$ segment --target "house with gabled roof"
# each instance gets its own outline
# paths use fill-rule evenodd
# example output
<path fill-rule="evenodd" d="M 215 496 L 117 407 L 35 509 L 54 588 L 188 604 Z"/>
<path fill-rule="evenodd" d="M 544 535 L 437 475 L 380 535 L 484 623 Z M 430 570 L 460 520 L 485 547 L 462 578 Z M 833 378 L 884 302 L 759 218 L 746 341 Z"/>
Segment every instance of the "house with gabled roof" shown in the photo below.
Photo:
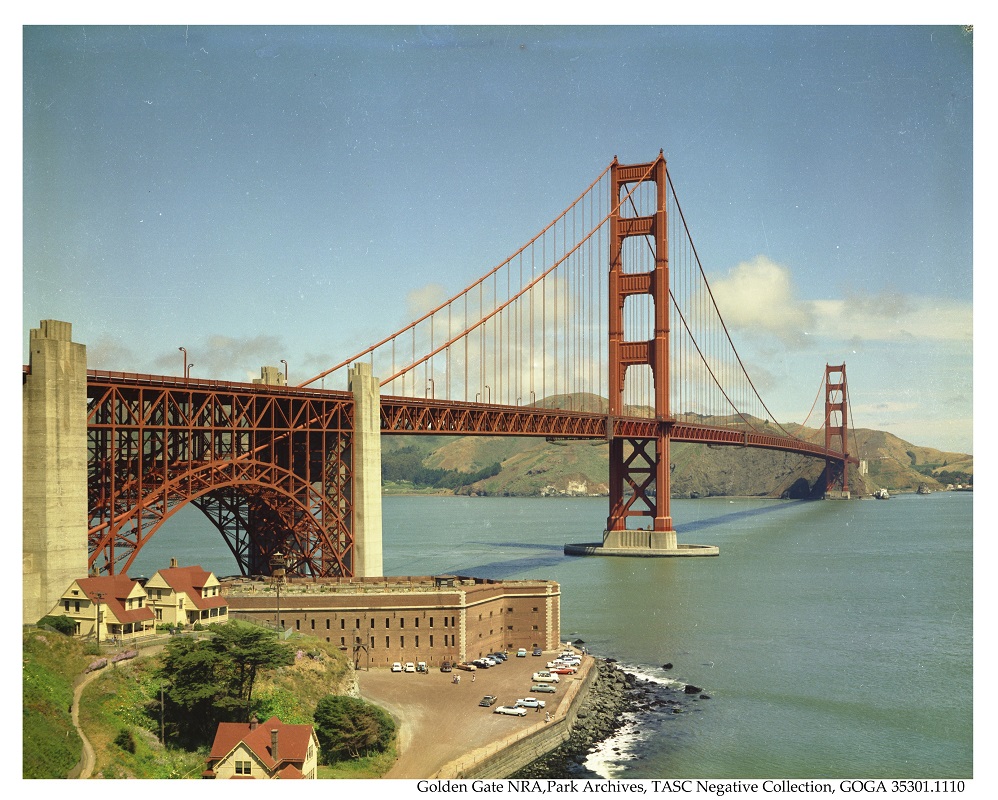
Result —
<path fill-rule="evenodd" d="M 218 726 L 202 777 L 208 779 L 316 779 L 317 775 L 319 745 L 313 726 L 305 724 L 284 724 L 275 715 L 264 723 L 259 723 L 255 716 L 249 723 L 221 722 Z"/>
<path fill-rule="evenodd" d="M 87 637 L 94 636 L 102 642 L 116 638 L 127 641 L 153 634 L 155 614 L 146 601 L 146 593 L 141 584 L 124 574 L 80 578 L 72 582 L 49 614 L 56 616 L 66 615 L 76 623 L 76 635 Z"/>
<path fill-rule="evenodd" d="M 221 592 L 221 584 L 214 574 L 198 566 L 179 567 L 176 559 L 171 559 L 171 567 L 158 571 L 144 583 L 149 605 L 153 608 L 157 624 L 167 624 L 181 627 L 198 623 L 205 625 L 217 623 L 223 624 L 228 621 L 228 605 Z"/>

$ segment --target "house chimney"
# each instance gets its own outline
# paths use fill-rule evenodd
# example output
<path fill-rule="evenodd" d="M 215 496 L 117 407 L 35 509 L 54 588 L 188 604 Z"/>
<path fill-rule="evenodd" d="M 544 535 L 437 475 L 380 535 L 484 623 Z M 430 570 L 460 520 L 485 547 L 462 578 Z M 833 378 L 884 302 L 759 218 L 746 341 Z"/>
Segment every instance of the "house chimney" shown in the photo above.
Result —
<path fill-rule="evenodd" d="M 250 730 L 255 730 L 259 723 L 257 716 L 254 714 L 249 722 L 249 726 Z"/>
<path fill-rule="evenodd" d="M 176 558 L 171 558 L 170 561 L 170 567 L 172 568 L 176 568 L 178 567 L 178 563 Z"/>
<path fill-rule="evenodd" d="M 279 762 L 278 747 L 278 729 L 271 729 L 271 743 L 272 757 L 275 762 Z"/>

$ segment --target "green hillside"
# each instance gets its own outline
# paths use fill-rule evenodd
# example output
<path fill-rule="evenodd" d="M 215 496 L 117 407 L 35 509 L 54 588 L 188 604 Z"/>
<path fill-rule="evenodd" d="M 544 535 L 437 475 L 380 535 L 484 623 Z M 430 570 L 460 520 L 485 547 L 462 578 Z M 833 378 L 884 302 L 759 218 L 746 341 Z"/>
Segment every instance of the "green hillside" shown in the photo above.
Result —
<path fill-rule="evenodd" d="M 603 441 L 547 440 L 530 437 L 501 437 L 383 436 L 383 473 L 392 475 L 385 492 L 428 490 L 494 496 L 599 496 L 608 494 L 609 461 L 608 444 Z M 823 488 L 824 461 L 797 454 L 736 446 L 674 443 L 671 452 L 673 497 L 739 496 L 804 497 L 818 495 Z M 949 484 L 972 484 L 973 456 L 914 445 L 882 431 L 859 429 L 850 432 L 850 445 L 868 465 L 868 473 L 860 476 L 858 468 L 850 466 L 849 481 L 853 495 L 868 495 L 883 487 L 891 493 L 945 490 Z M 606 412 L 606 401 L 592 395 L 564 395 L 543 400 L 543 406 Z M 787 431 L 813 442 L 823 442 L 823 432 L 789 425 Z M 447 474 L 432 486 L 417 479 L 427 469 Z M 784 431 L 766 421 L 752 420 L 756 430 L 781 435 Z M 725 424 L 731 420 L 702 418 L 697 422 Z"/>

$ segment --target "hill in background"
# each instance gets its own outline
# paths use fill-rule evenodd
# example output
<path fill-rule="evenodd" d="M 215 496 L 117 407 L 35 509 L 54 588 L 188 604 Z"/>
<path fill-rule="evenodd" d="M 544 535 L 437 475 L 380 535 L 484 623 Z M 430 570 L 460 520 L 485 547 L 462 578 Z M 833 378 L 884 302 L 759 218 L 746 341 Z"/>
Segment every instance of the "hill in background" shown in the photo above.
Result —
<path fill-rule="evenodd" d="M 529 437 L 454 436 L 383 436 L 383 470 L 386 494 L 427 490 L 491 496 L 603 496 L 608 494 L 609 459 L 606 441 L 547 440 Z M 721 445 L 673 443 L 671 452 L 673 497 L 739 496 L 804 497 L 822 494 L 824 460 L 777 451 Z M 945 490 L 949 484 L 972 484 L 973 456 L 914 445 L 883 431 L 856 429 L 850 432 L 850 445 L 867 464 L 867 475 L 850 466 L 849 481 L 853 496 L 868 495 L 883 487 L 892 493 Z M 606 400 L 590 395 L 565 395 L 546 399 L 543 405 L 606 413 Z M 785 430 L 809 441 L 823 442 L 822 430 L 788 425 Z M 782 435 L 782 430 L 766 421 L 752 420 L 758 431 Z M 702 418 L 701 422 L 725 424 L 728 420 Z"/>

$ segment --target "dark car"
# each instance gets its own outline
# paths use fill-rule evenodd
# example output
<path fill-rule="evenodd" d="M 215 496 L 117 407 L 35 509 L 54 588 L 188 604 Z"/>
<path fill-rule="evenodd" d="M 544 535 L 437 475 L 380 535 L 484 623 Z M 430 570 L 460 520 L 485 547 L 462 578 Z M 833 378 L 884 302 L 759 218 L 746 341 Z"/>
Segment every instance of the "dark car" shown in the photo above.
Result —
<path fill-rule="evenodd" d="M 534 656 L 541 656 L 543 655 L 543 651 L 539 648 L 535 648 L 532 652 L 533 657 Z"/>
<path fill-rule="evenodd" d="M 490 695 L 485 695 L 481 700 L 478 705 L 484 707 L 489 707 L 493 705 L 497 702 L 497 697 Z"/>
<path fill-rule="evenodd" d="M 440 669 L 441 672 L 451 672 L 453 668 L 451 662 L 447 661 L 444 661 L 441 666 Z"/>

